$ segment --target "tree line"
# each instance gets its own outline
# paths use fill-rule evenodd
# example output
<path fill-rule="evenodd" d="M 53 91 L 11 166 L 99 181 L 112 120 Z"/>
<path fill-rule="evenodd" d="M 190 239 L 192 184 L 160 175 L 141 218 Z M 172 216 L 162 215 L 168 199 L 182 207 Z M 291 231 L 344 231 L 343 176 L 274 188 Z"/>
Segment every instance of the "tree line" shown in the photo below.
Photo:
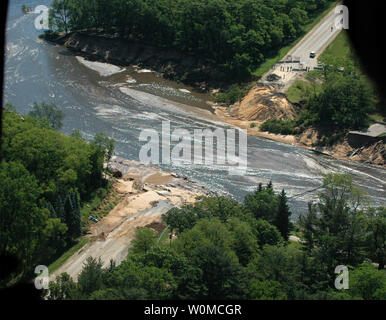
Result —
<path fill-rule="evenodd" d="M 196 0 L 54 0 L 51 7 L 50 20 L 50 25 L 53 30 L 67 33 L 71 31 L 100 31 L 109 34 L 117 34 L 122 38 L 164 48 L 173 48 L 181 52 L 198 56 L 206 61 L 222 68 L 225 73 L 233 79 L 245 78 L 252 72 L 268 57 L 276 54 L 279 49 L 292 42 L 302 33 L 302 27 L 323 10 L 333 0 L 307 0 L 303 1 L 289 0 L 210 0 L 206 1 Z"/>
<path fill-rule="evenodd" d="M 350 176 L 328 174 L 324 180 L 324 188 L 317 203 L 309 204 L 309 212 L 293 225 L 289 219 L 291 213 L 288 208 L 285 192 L 275 194 L 271 183 L 267 186 L 259 185 L 255 192 L 247 196 L 242 204 L 224 197 L 202 198 L 196 204 L 172 209 L 163 216 L 163 220 L 169 227 L 169 237 L 161 238 L 150 228 L 138 229 L 126 259 L 118 266 L 111 260 L 109 268 L 103 268 L 100 260 L 89 257 L 76 283 L 65 272 L 50 284 L 49 299 L 94 299 L 98 300 L 139 299 L 248 299 L 269 300 L 322 299 L 345 299 L 384 300 L 386 296 L 386 280 L 384 267 L 386 251 L 386 208 L 370 208 L 363 199 L 363 193 L 353 186 Z M 349 269 L 349 290 L 338 291 L 334 285 L 336 277 L 335 268 L 340 265 L 346 265 Z M 288 230 L 295 230 L 302 239 L 299 243 L 288 241 Z M 378 262 L 379 270 L 372 264 Z"/>
<path fill-rule="evenodd" d="M 3 128 L 0 171 L 0 212 L 1 216 L 0 253 L 15 256 L 20 262 L 20 268 L 12 277 L 28 278 L 36 265 L 43 264 L 48 265 L 82 234 L 81 206 L 96 189 L 106 187 L 107 183 L 104 177 L 104 163 L 111 155 L 114 143 L 102 133 L 96 135 L 93 141 L 87 143 L 75 132 L 71 137 L 55 130 L 61 127 L 62 112 L 54 105 L 42 103 L 34 105 L 30 115 L 20 115 L 6 109 L 15 110 L 10 104 L 3 111 Z"/>

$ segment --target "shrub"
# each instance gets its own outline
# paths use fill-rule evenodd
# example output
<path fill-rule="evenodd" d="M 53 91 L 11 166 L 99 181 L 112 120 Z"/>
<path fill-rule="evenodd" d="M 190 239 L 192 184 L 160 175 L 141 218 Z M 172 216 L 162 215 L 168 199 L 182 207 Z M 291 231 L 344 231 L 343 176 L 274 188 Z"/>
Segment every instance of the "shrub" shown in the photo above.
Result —
<path fill-rule="evenodd" d="M 298 129 L 296 127 L 296 121 L 292 120 L 283 120 L 273 119 L 265 122 L 260 126 L 260 130 L 272 133 L 279 134 L 287 135 L 290 134 L 296 134 L 298 133 Z"/>
<path fill-rule="evenodd" d="M 241 86 L 237 84 L 233 84 L 229 89 L 227 92 L 223 92 L 218 94 L 216 98 L 216 102 L 222 103 L 233 104 L 240 100 L 245 96 L 247 92 L 247 88 Z"/>

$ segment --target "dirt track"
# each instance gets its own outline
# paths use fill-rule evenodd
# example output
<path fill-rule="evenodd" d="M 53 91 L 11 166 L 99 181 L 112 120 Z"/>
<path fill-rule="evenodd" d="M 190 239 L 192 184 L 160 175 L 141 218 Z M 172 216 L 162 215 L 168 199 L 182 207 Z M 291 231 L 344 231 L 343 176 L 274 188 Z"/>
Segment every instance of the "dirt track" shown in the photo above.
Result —
<path fill-rule="evenodd" d="M 136 229 L 150 225 L 161 221 L 161 215 L 173 207 L 195 202 L 197 196 L 209 194 L 202 186 L 185 178 L 163 171 L 159 168 L 151 165 L 145 165 L 135 161 L 129 161 L 115 156 L 112 161 L 111 166 L 118 169 L 124 173 L 123 178 L 118 180 L 114 186 L 122 196 L 121 200 L 111 212 L 99 222 L 90 227 L 90 242 L 78 251 L 50 276 L 50 280 L 54 280 L 60 274 L 66 272 L 76 281 L 88 256 L 101 259 L 105 268 L 109 265 L 111 259 L 115 261 L 117 265 L 125 259 Z"/>

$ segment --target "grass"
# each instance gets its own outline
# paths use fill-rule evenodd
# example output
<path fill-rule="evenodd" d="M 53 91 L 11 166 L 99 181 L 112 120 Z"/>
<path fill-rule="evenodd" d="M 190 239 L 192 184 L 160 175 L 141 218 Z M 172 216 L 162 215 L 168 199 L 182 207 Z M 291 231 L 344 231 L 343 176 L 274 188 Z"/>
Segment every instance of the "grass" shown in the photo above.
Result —
<path fill-rule="evenodd" d="M 81 211 L 81 215 L 82 225 L 86 225 L 89 220 L 89 216 L 92 215 L 100 219 L 107 215 L 118 203 L 120 199 L 119 195 L 110 184 L 106 189 L 98 189 L 91 198 L 91 199 L 83 204 Z"/>
<path fill-rule="evenodd" d="M 303 27 L 303 31 L 300 35 L 295 41 L 288 45 L 280 49 L 278 53 L 274 56 L 266 60 L 252 73 L 254 76 L 261 77 L 271 69 L 271 67 L 285 57 L 291 49 L 299 43 L 307 33 L 313 29 L 340 1 L 336 1 L 331 3 L 330 3 L 328 7 L 323 11 L 314 19 Z"/>
<path fill-rule="evenodd" d="M 272 65 L 276 64 L 277 63 L 286 56 L 289 51 L 298 43 L 303 36 L 302 34 L 302 37 L 295 42 L 287 46 L 280 49 L 277 55 L 271 58 L 266 59 L 253 73 L 251 74 L 260 78 L 271 69 Z"/>
<path fill-rule="evenodd" d="M 351 44 L 347 32 L 343 29 L 334 40 L 333 40 L 322 54 L 321 57 L 330 56 L 341 57 L 349 60 L 353 60 L 352 49 Z M 312 84 L 308 82 L 302 80 L 298 80 L 289 88 L 286 94 L 288 99 L 293 103 L 298 103 L 303 100 L 307 100 L 307 99 L 314 90 Z M 320 90 L 320 85 L 317 85 L 315 88 L 318 93 L 318 87 Z"/>
<path fill-rule="evenodd" d="M 315 89 L 317 94 L 320 90 L 321 86 L 316 84 L 315 87 L 309 82 L 308 82 L 301 80 L 297 80 L 288 90 L 286 93 L 288 100 L 293 103 L 300 103 L 300 102 L 308 99 L 311 95 Z"/>
<path fill-rule="evenodd" d="M 386 137 L 386 132 L 383 133 L 377 137 Z"/>
<path fill-rule="evenodd" d="M 371 115 L 370 116 L 370 120 L 373 122 L 377 121 L 384 122 L 385 120 L 385 119 L 380 113 L 376 113 Z"/>
<path fill-rule="evenodd" d="M 349 39 L 347 31 L 343 30 L 342 30 L 334 40 L 333 40 L 322 54 L 321 57 L 328 56 L 326 55 L 331 56 L 340 57 L 351 60 L 353 56 L 352 48 L 351 43 Z"/>
<path fill-rule="evenodd" d="M 55 261 L 48 267 L 49 273 L 52 273 L 60 268 L 72 255 L 89 242 L 89 238 L 85 237 L 84 237 L 76 244 L 64 253 Z"/>

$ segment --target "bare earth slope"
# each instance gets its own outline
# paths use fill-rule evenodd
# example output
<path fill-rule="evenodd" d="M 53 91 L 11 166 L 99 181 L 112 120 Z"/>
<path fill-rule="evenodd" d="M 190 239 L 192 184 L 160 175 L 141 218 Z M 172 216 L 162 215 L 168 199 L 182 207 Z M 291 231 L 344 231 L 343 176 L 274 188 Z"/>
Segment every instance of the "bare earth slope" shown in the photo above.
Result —
<path fill-rule="evenodd" d="M 121 200 L 113 210 L 99 222 L 91 226 L 89 236 L 91 241 L 68 259 L 60 268 L 50 275 L 50 281 L 54 280 L 60 274 L 66 272 L 76 281 L 83 267 L 84 263 L 88 257 L 101 258 L 104 267 L 108 266 L 111 259 L 115 261 L 117 265 L 125 259 L 136 229 L 147 226 L 151 227 L 161 223 L 161 215 L 173 207 L 195 202 L 198 196 L 211 195 L 204 187 L 183 177 L 166 172 L 155 166 L 142 164 L 136 161 L 130 161 L 117 157 L 113 157 L 110 166 L 123 172 L 123 177 L 115 182 L 114 187 L 122 196 Z"/>

